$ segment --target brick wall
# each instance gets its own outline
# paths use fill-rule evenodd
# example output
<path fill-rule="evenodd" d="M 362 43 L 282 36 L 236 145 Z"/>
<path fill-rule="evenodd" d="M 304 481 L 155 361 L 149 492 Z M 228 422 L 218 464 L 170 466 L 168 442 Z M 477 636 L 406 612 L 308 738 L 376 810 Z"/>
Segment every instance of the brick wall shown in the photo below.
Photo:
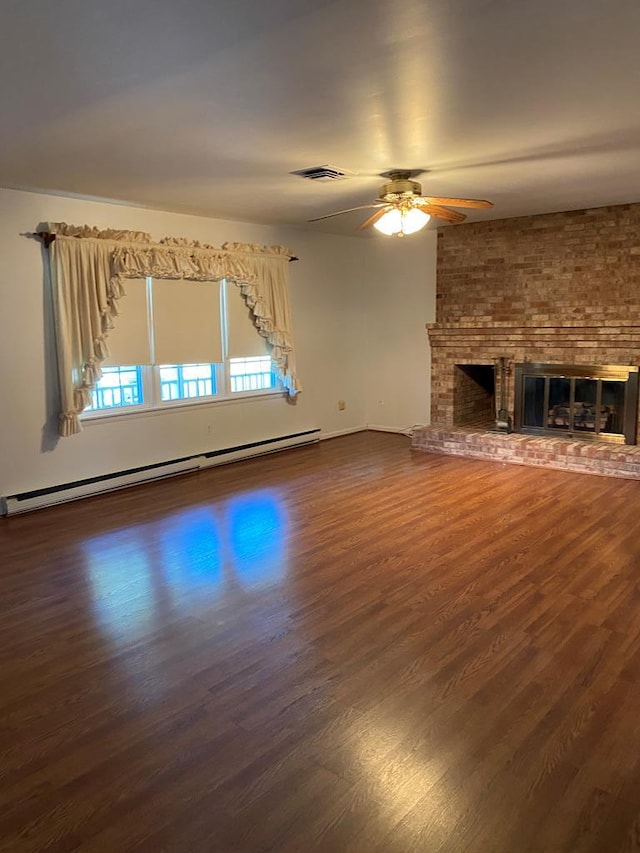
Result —
<path fill-rule="evenodd" d="M 597 325 L 640 317 L 640 204 L 535 216 L 440 228 L 438 236 L 437 303 L 437 322 L 473 325 L 498 322 L 516 325 L 552 326 L 561 325 Z"/>
<path fill-rule="evenodd" d="M 427 325 L 432 351 L 432 425 L 453 425 L 456 421 L 456 364 L 492 364 L 503 355 L 512 361 L 588 364 L 640 364 L 640 204 L 638 204 L 445 227 L 438 232 L 437 323 Z M 513 415 L 513 375 L 508 382 L 508 407 Z"/>

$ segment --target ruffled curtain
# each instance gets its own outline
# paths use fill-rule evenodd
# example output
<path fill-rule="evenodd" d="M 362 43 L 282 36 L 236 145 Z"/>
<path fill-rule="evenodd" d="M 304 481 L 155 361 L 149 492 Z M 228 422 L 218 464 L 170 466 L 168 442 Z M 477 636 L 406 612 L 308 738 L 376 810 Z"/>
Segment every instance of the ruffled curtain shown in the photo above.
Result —
<path fill-rule="evenodd" d="M 61 409 L 59 420 L 59 434 L 66 437 L 81 431 L 78 415 L 90 402 L 91 390 L 102 375 L 100 365 L 109 354 L 106 339 L 118 313 L 117 302 L 124 292 L 120 283 L 112 274 L 111 267 L 113 245 L 105 241 L 91 239 L 81 240 L 74 238 L 58 237 L 50 247 L 50 258 Z"/>
<path fill-rule="evenodd" d="M 246 244 L 228 243 L 219 249 L 179 238 L 166 238 L 155 245 L 147 233 L 95 229 L 88 226 L 70 226 L 62 223 L 49 226 L 49 231 L 57 236 L 50 249 L 61 403 L 59 431 L 62 436 L 74 435 L 82 430 L 78 415 L 90 403 L 91 391 L 101 376 L 101 364 L 109 354 L 107 339 L 120 311 L 119 300 L 124 295 L 126 279 L 147 277 L 203 281 L 230 280 L 240 287 L 259 332 L 271 345 L 273 363 L 288 393 L 294 397 L 301 389 L 295 367 L 295 352 L 288 287 L 288 264 L 291 253 L 282 246 L 264 247 Z"/>

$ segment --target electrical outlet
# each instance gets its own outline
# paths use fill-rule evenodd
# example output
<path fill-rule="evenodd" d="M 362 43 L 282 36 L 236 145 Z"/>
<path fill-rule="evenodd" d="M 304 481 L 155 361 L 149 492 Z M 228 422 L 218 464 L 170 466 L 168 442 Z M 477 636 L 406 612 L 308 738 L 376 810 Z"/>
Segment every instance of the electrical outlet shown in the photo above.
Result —
<path fill-rule="evenodd" d="M 337 406 L 338 410 L 343 412 L 346 408 L 346 402 L 343 400 L 339 400 Z"/>

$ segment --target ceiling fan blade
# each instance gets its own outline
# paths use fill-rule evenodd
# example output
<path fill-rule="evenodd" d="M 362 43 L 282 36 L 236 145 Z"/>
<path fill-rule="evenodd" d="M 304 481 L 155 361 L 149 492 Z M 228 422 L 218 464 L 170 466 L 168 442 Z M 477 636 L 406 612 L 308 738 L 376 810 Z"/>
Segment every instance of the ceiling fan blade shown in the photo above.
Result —
<path fill-rule="evenodd" d="M 422 196 L 428 204 L 445 205 L 449 205 L 455 207 L 480 208 L 493 208 L 493 203 L 486 200 L 440 197 Z"/>
<path fill-rule="evenodd" d="M 342 210 L 332 213 L 308 220 L 308 222 L 314 222 L 323 220 L 354 211 L 376 207 L 380 207 L 382 203 L 378 202 L 373 202 L 373 203 L 362 205 L 348 209 Z"/>
<path fill-rule="evenodd" d="M 466 215 L 434 204 L 428 204 L 424 205 L 419 205 L 418 208 L 429 215 L 447 222 L 454 223 L 460 223 L 466 219 Z"/>
<path fill-rule="evenodd" d="M 375 224 L 388 210 L 392 209 L 393 206 L 385 204 L 381 209 L 377 211 L 356 228 L 359 230 L 365 230 Z"/>

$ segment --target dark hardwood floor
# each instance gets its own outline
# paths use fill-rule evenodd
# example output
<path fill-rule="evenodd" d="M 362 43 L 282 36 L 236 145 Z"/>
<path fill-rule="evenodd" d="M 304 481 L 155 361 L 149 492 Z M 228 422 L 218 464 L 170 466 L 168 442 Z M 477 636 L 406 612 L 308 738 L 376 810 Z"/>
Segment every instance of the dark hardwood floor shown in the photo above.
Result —
<path fill-rule="evenodd" d="M 427 851 L 501 853 L 640 850 L 640 483 L 411 452 L 404 436 L 363 434 L 0 521 L 0 851 L 192 851 Z"/>

